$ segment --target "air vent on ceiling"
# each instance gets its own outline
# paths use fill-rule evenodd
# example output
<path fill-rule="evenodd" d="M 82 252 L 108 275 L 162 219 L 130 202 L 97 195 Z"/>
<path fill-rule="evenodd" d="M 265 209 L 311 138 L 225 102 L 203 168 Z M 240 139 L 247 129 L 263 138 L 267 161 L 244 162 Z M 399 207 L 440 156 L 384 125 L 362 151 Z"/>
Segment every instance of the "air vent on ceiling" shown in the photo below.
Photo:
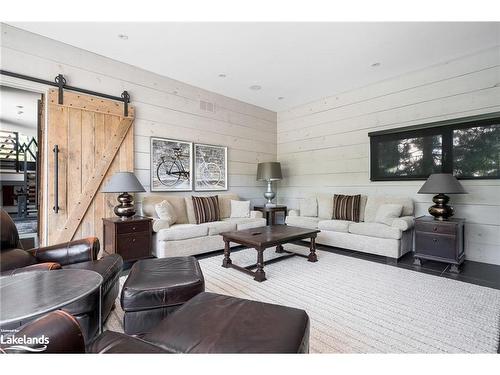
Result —
<path fill-rule="evenodd" d="M 211 102 L 200 100 L 200 109 L 204 111 L 215 113 L 215 104 Z"/>

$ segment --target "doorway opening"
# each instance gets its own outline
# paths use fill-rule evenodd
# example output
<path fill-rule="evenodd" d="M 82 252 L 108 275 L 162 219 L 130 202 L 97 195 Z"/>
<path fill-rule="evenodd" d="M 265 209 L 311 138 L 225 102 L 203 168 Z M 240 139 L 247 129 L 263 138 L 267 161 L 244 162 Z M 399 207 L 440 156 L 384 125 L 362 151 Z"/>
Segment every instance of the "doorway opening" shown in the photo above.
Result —
<path fill-rule="evenodd" d="M 43 94 L 6 86 L 0 86 L 0 205 L 12 218 L 15 223 L 19 233 L 21 243 L 24 248 L 28 249 L 39 245 L 40 231 L 40 180 L 41 173 L 40 156 L 40 146 L 43 120 L 44 116 L 43 109 Z"/>

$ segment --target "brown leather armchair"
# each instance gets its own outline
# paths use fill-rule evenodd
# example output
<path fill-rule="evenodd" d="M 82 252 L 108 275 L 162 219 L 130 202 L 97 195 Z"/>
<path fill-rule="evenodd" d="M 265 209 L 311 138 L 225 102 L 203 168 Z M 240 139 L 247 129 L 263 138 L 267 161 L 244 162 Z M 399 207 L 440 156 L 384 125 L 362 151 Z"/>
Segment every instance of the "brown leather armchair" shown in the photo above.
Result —
<path fill-rule="evenodd" d="M 118 255 L 112 255 L 97 259 L 99 248 L 99 242 L 97 238 L 91 237 L 50 246 L 24 250 L 20 244 L 17 228 L 9 215 L 2 209 L 0 215 L 0 272 L 2 276 L 25 272 L 60 269 L 84 269 L 98 272 L 103 277 L 102 292 L 102 317 L 104 321 L 111 311 L 119 291 L 119 279 L 123 264 L 122 258 Z M 98 292 L 84 298 L 65 307 L 64 310 L 72 314 L 80 324 L 85 338 L 88 342 L 95 336 L 98 330 Z M 6 328 L 14 328 L 23 325 L 27 321 L 21 321 L 12 326 Z"/>

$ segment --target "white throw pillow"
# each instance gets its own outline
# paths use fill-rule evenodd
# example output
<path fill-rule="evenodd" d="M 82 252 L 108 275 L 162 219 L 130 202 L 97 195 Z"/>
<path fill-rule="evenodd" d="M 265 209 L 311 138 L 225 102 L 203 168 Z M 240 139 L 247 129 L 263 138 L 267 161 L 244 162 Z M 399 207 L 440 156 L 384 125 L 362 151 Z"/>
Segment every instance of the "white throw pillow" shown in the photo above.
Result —
<path fill-rule="evenodd" d="M 231 212 L 230 217 L 233 218 L 249 218 L 250 216 L 250 201 L 244 201 L 232 200 L 230 201 L 231 205 Z"/>
<path fill-rule="evenodd" d="M 299 210 L 300 216 L 311 217 L 317 217 L 318 215 L 318 206 L 317 199 L 314 197 L 310 198 L 305 198 L 300 200 L 299 203 Z"/>
<path fill-rule="evenodd" d="M 398 218 L 402 215 L 403 206 L 400 204 L 381 204 L 376 213 L 375 222 L 385 224 L 391 226 L 394 219 Z"/>
<path fill-rule="evenodd" d="M 174 224 L 177 220 L 177 216 L 173 207 L 168 201 L 164 200 L 163 201 L 155 205 L 155 210 L 157 214 L 160 219 L 165 221 L 170 225 Z"/>

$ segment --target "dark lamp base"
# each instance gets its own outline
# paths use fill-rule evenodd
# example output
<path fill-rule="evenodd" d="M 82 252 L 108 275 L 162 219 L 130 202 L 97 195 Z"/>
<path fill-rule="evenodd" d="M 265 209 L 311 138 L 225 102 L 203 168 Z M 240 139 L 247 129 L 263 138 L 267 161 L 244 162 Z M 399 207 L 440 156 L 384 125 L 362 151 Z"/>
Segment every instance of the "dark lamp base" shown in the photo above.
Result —
<path fill-rule="evenodd" d="M 454 210 L 453 207 L 446 205 L 449 201 L 449 197 L 444 194 L 436 194 L 433 198 L 434 205 L 429 208 L 428 211 L 433 217 L 434 215 L 435 220 L 442 220 L 440 221 L 446 220 L 454 214 Z"/>
<path fill-rule="evenodd" d="M 120 203 L 120 204 L 114 207 L 114 213 L 123 220 L 124 220 L 135 215 L 136 211 L 135 212 L 135 207 L 133 203 L 133 196 L 126 192 L 121 194 L 120 194 L 117 199 Z"/>

